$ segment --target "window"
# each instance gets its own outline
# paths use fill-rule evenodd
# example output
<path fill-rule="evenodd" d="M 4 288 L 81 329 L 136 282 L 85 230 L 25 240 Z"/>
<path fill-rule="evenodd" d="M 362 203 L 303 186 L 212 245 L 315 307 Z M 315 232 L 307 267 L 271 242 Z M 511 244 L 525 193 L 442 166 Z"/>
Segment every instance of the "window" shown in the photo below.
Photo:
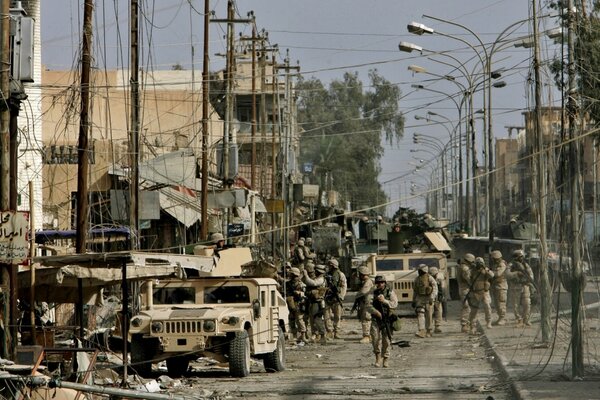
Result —
<path fill-rule="evenodd" d="M 168 288 L 158 288 L 154 290 L 153 295 L 153 302 L 156 304 L 195 304 L 195 289 L 191 287 L 179 288 Z"/>
<path fill-rule="evenodd" d="M 250 303 L 249 289 L 245 286 L 220 286 L 218 287 L 208 287 L 204 289 L 204 303 L 207 304 L 238 303 Z"/>
<path fill-rule="evenodd" d="M 439 268 L 439 260 L 435 258 L 419 258 L 415 259 L 410 259 L 409 262 L 409 269 L 414 270 L 416 270 L 420 264 L 424 264 L 428 266 L 429 267 L 434 267 Z"/>
<path fill-rule="evenodd" d="M 276 306 L 275 302 L 276 296 L 275 297 L 275 292 L 273 289 L 271 292 L 271 307 L 275 307 Z"/>
<path fill-rule="evenodd" d="M 377 260 L 377 264 L 376 268 L 378 272 L 382 271 L 399 271 L 403 270 L 404 266 L 403 260 L 401 259 L 386 259 L 384 260 Z"/>

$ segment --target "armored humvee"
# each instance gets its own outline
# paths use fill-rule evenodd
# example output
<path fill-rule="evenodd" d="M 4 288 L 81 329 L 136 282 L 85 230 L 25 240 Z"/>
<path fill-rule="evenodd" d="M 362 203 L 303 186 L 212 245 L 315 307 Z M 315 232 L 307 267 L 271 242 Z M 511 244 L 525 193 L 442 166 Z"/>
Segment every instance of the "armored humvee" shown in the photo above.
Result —
<path fill-rule="evenodd" d="M 197 272 L 197 277 L 159 281 L 149 280 L 142 285 L 142 310 L 130 319 L 131 357 L 132 367 L 142 376 L 150 374 L 152 363 L 166 360 L 169 375 L 178 376 L 187 371 L 190 361 L 200 356 L 211 357 L 222 362 L 228 362 L 230 374 L 236 377 L 246 377 L 250 372 L 250 357 L 261 358 L 267 371 L 282 371 L 285 367 L 285 334 L 288 311 L 285 300 L 278 291 L 276 281 L 270 278 L 242 277 L 242 266 L 252 261 L 250 250 L 246 248 L 233 248 L 220 251 L 219 256 L 205 256 L 207 268 Z"/>

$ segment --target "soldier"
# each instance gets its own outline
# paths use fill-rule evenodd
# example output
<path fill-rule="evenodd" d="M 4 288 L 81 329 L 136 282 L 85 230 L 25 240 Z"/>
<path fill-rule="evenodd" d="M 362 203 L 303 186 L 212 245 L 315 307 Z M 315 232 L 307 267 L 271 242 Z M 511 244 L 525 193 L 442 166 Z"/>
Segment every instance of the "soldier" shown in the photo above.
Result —
<path fill-rule="evenodd" d="M 314 253 L 313 242 L 312 236 L 305 239 L 305 248 L 309 254 Z"/>
<path fill-rule="evenodd" d="M 483 258 L 477 257 L 470 271 L 470 285 L 467 299 L 471 308 L 469 316 L 470 332 L 472 334 L 476 334 L 475 319 L 477 315 L 479 308 L 483 306 L 487 328 L 491 328 L 491 297 L 489 292 L 490 286 L 490 280 L 494 277 L 494 273 L 490 269 L 486 267 Z"/>
<path fill-rule="evenodd" d="M 470 307 L 467 298 L 470 286 L 470 271 L 474 261 L 475 261 L 475 256 L 468 252 L 463 258 L 458 271 L 458 280 L 461 304 L 461 329 L 462 333 L 469 333 L 470 329 L 469 322 Z"/>
<path fill-rule="evenodd" d="M 433 319 L 435 328 L 433 333 L 442 333 L 441 326 L 443 315 L 443 304 L 445 300 L 445 294 L 447 290 L 444 274 L 436 267 L 429 267 L 429 273 L 435 280 L 437 284 L 438 289 L 438 293 L 434 301 L 433 308 Z"/>
<path fill-rule="evenodd" d="M 339 332 L 339 327 L 343 312 L 343 301 L 345 297 L 347 289 L 347 282 L 345 274 L 339 269 L 339 262 L 333 258 L 328 261 L 329 273 L 326 278 L 327 280 L 327 292 L 325 296 L 326 303 L 325 316 L 325 321 L 328 337 L 331 338 L 340 339 Z"/>
<path fill-rule="evenodd" d="M 369 311 L 372 317 L 372 322 L 370 330 L 370 335 L 376 360 L 374 366 L 387 368 L 390 355 L 391 340 L 392 332 L 391 322 L 389 318 L 393 311 L 398 306 L 398 300 L 395 292 L 386 286 L 386 279 L 382 276 L 378 275 L 375 279 L 375 286 L 373 292 L 369 296 Z"/>
<path fill-rule="evenodd" d="M 428 267 L 425 263 L 418 266 L 418 276 L 414 279 L 412 305 L 417 315 L 418 329 L 415 336 L 422 338 L 429 337 L 432 335 L 432 307 L 438 293 L 438 288 L 435 280 L 428 272 Z"/>
<path fill-rule="evenodd" d="M 292 335 L 296 338 L 297 342 L 300 343 L 305 340 L 306 334 L 306 326 L 304 321 L 305 301 L 305 291 L 306 285 L 301 280 L 301 273 L 299 269 L 293 266 L 288 273 L 289 279 L 286 283 L 286 299 L 289 311 L 289 323 Z"/>
<path fill-rule="evenodd" d="M 492 261 L 492 269 L 494 276 L 492 283 L 492 291 L 494 306 L 498 315 L 498 319 L 494 324 L 500 326 L 505 325 L 506 321 L 507 294 L 508 290 L 508 285 L 506 271 L 507 273 L 507 266 L 502 257 L 502 253 L 498 250 L 494 250 L 490 254 Z"/>
<path fill-rule="evenodd" d="M 303 269 L 307 258 L 306 256 L 307 256 L 306 250 L 304 244 L 305 242 L 303 238 L 298 239 L 298 240 L 294 249 L 294 253 L 292 258 L 293 262 L 293 265 L 297 267 L 301 270 Z"/>
<path fill-rule="evenodd" d="M 311 323 L 315 336 L 314 342 L 320 341 L 321 344 L 327 344 L 326 332 L 323 318 L 325 306 L 325 302 L 324 297 L 326 292 L 325 267 L 324 265 L 316 265 L 314 270 L 315 272 L 315 278 L 313 279 L 309 277 L 308 272 L 304 269 L 304 282 L 307 286 L 306 291 L 309 302 L 309 311 Z"/>
<path fill-rule="evenodd" d="M 309 339 L 308 331 L 308 327 L 310 327 L 310 331 L 312 335 L 313 339 L 314 339 L 316 333 L 316 329 L 314 325 L 313 326 L 313 321 L 310 317 L 310 313 L 308 312 L 309 304 L 307 299 L 305 303 L 306 305 L 306 309 L 303 317 L 305 324 L 307 327 L 307 333 L 305 336 L 305 340 L 308 341 Z M 315 265 L 312 260 L 307 260 L 305 268 L 299 268 L 302 275 L 306 271 L 311 279 L 316 279 L 315 270 Z"/>
<path fill-rule="evenodd" d="M 369 275 L 370 271 L 366 266 L 362 266 L 358 268 L 359 279 L 361 282 L 361 286 L 356 295 L 355 302 L 353 308 L 357 310 L 358 319 L 360 320 L 362 329 L 362 338 L 359 343 L 370 343 L 371 314 L 367 311 L 367 297 L 371 292 L 373 288 L 373 283 Z"/>
<path fill-rule="evenodd" d="M 225 244 L 225 239 L 223 235 L 223 234 L 216 232 L 218 233 L 213 233 L 211 236 L 211 242 L 213 243 L 213 247 L 214 255 L 218 257 L 220 256 L 219 254 L 220 250 L 226 249 Z"/>
<path fill-rule="evenodd" d="M 531 326 L 530 320 L 531 297 L 531 291 L 530 286 L 532 285 L 534 276 L 531 268 L 524 258 L 524 254 L 523 250 L 515 250 L 513 253 L 513 259 L 509 266 L 509 270 L 505 272 L 510 283 L 510 291 L 514 309 L 514 313 L 517 325 Z"/>

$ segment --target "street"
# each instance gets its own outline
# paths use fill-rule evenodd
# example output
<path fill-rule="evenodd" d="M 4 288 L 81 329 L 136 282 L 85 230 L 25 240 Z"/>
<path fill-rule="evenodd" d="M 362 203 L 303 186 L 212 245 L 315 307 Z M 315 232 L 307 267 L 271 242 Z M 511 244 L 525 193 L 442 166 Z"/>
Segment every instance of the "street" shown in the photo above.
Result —
<path fill-rule="evenodd" d="M 371 344 L 359 344 L 359 324 L 355 316 L 348 317 L 349 304 L 345 303 L 346 317 L 343 326 L 342 339 L 330 341 L 327 345 L 310 344 L 302 346 L 287 343 L 287 369 L 280 373 L 266 373 L 260 361 L 253 362 L 252 373 L 249 377 L 240 379 L 229 377 L 227 365 L 219 366 L 202 361 L 191 364 L 192 369 L 181 381 L 181 385 L 168 392 L 188 396 L 192 394 L 209 398 L 233 398 L 260 399 L 268 397 L 288 399 L 310 398 L 315 399 L 360 399 L 368 397 L 374 399 L 490 399 L 509 399 L 509 389 L 494 369 L 479 336 L 471 336 L 460 333 L 460 326 L 456 319 L 458 302 L 450 302 L 448 322 L 443 323 L 443 333 L 427 339 L 419 339 L 413 336 L 416 329 L 416 318 L 403 318 L 402 332 L 396 332 L 392 341 L 409 340 L 410 347 L 393 346 L 390 368 L 376 368 L 372 366 L 374 360 Z"/>

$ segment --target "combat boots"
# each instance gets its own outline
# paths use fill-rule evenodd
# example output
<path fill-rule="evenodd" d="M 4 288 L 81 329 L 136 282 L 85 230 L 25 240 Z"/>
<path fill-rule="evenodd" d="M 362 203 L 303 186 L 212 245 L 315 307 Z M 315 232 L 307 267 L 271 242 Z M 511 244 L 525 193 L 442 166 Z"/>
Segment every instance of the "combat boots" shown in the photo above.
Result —
<path fill-rule="evenodd" d="M 320 338 L 319 344 L 320 343 L 322 345 L 326 345 L 327 343 L 327 337 L 326 335 L 322 335 Z"/>
<path fill-rule="evenodd" d="M 374 366 L 378 368 L 381 367 L 382 363 L 382 358 L 380 354 L 378 352 L 376 355 L 376 360 L 374 364 Z"/>
<path fill-rule="evenodd" d="M 440 327 L 438 326 L 439 327 L 435 327 L 434 333 L 442 333 L 442 331 Z"/>
<path fill-rule="evenodd" d="M 415 336 L 421 338 L 425 338 L 426 336 L 426 330 L 422 329 L 418 331 L 415 334 Z"/>
<path fill-rule="evenodd" d="M 462 324 L 461 332 L 464 333 L 469 333 L 470 331 L 469 325 L 465 325 L 467 324 L 463 325 Z"/>
<path fill-rule="evenodd" d="M 524 326 L 529 327 L 533 326 L 532 325 L 530 321 L 529 323 L 529 320 L 524 320 Z"/>
<path fill-rule="evenodd" d="M 335 331 L 334 334 L 334 339 L 341 339 L 341 337 L 337 331 Z"/>
<path fill-rule="evenodd" d="M 505 318 L 502 317 L 501 319 L 500 317 L 496 323 L 496 325 L 500 326 L 504 326 L 506 323 L 506 322 Z"/>
<path fill-rule="evenodd" d="M 486 328 L 491 329 L 492 327 L 492 323 L 490 319 L 488 322 L 487 320 Z"/>
<path fill-rule="evenodd" d="M 432 337 L 432 331 L 431 329 L 427 329 L 426 333 L 426 337 Z"/>
<path fill-rule="evenodd" d="M 382 364 L 384 368 L 388 368 L 389 367 L 388 358 L 389 357 L 384 357 L 383 360 L 383 364 Z"/>
<path fill-rule="evenodd" d="M 370 336 L 363 336 L 363 337 L 360 341 L 360 343 L 367 344 L 365 343 L 370 343 L 371 341 Z"/>

